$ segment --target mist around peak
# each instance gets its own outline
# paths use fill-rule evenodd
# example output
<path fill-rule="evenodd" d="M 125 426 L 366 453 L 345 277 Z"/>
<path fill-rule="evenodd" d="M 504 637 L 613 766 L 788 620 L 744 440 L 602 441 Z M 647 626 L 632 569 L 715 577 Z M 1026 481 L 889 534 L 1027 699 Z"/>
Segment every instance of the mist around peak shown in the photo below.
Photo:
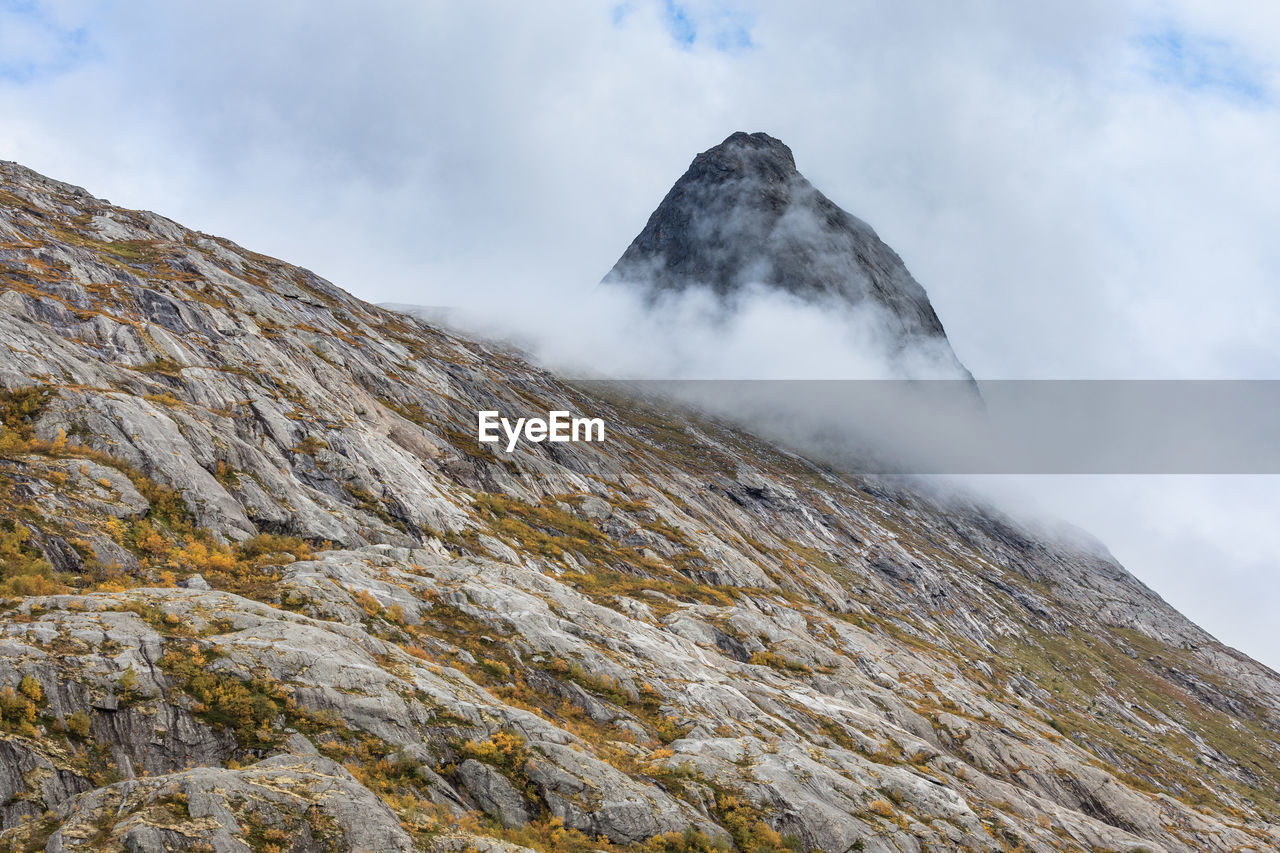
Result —
<path fill-rule="evenodd" d="M 930 362 L 943 355 L 950 367 L 965 370 L 951 351 L 943 328 L 923 288 L 911 275 L 900 257 L 866 223 L 849 214 L 821 193 L 796 168 L 793 152 L 779 140 L 762 133 L 735 133 L 718 145 L 699 154 L 659 204 L 645 226 L 604 279 L 605 284 L 639 292 L 651 312 L 669 311 L 671 294 L 708 293 L 725 316 L 754 310 L 763 293 L 785 294 L 800 303 L 816 306 L 824 315 L 850 315 L 850 329 L 896 363 L 890 366 L 911 375 L 920 368 L 915 350 L 924 349 Z"/>
<path fill-rule="evenodd" d="M 880 240 L 870 226 L 833 204 L 797 171 L 793 154 L 784 143 L 764 133 L 736 133 L 699 155 L 662 200 L 643 229 L 600 283 L 555 289 L 573 296 L 550 300 L 539 286 L 493 288 L 517 297 L 445 310 L 395 306 L 482 336 L 512 342 L 538 362 L 565 375 L 629 379 L 972 379 L 954 352 L 926 294 L 895 252 Z"/>

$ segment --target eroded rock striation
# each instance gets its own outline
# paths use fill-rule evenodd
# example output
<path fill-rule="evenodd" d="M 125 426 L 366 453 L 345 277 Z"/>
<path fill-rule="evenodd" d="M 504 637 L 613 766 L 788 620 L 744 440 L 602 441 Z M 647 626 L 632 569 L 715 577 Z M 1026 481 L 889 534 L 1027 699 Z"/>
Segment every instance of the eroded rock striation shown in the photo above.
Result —
<path fill-rule="evenodd" d="M 1053 541 L 978 505 L 926 496 L 901 483 L 840 475 L 734 429 L 571 386 L 502 350 L 360 302 L 316 275 L 146 212 L 124 210 L 11 163 L 0 165 L 0 594 L 0 850 L 781 850 L 1265 851 L 1280 848 L 1280 677 L 1200 631 L 1096 546 Z M 608 418 L 610 440 L 599 444 L 527 444 L 506 455 L 475 443 L 475 410 L 565 411 Z"/>

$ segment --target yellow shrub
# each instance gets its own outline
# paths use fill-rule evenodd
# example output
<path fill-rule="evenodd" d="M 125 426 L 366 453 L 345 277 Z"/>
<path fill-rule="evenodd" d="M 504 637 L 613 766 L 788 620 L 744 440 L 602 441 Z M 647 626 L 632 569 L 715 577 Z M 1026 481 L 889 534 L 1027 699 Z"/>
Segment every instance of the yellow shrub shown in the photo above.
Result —
<path fill-rule="evenodd" d="M 0 427 L 0 457 L 12 458 L 27 453 L 29 449 L 28 442 L 21 437 L 18 433 L 5 427 Z"/>
<path fill-rule="evenodd" d="M 470 740 L 463 745 L 462 752 L 469 757 L 510 770 L 517 769 L 523 765 L 528 757 L 525 740 L 520 735 L 503 731 L 497 731 L 486 741 L 481 742 Z"/>
<path fill-rule="evenodd" d="M 154 557 L 158 557 L 170 552 L 170 543 L 149 521 L 141 520 L 133 527 L 133 541 L 137 548 Z"/>
<path fill-rule="evenodd" d="M 359 590 L 354 597 L 356 604 L 362 608 L 369 616 L 376 616 L 382 609 L 381 605 L 373 595 L 367 590 Z"/>
<path fill-rule="evenodd" d="M 892 804 L 884 799 L 877 799 L 868 804 L 868 810 L 877 815 L 882 817 L 889 818 L 895 814 L 895 810 Z"/>
<path fill-rule="evenodd" d="M 6 728 L 15 729 L 26 734 L 38 716 L 38 711 L 36 702 L 7 685 L 0 689 L 0 720 Z"/>
<path fill-rule="evenodd" d="M 174 549 L 170 554 L 170 560 L 183 568 L 191 568 L 198 572 L 220 572 L 229 573 L 235 570 L 236 566 L 235 554 L 227 546 L 218 544 L 210 545 L 196 539 L 189 537 L 181 548 Z"/>
<path fill-rule="evenodd" d="M 32 574 L 30 575 L 18 575 L 7 579 L 0 586 L 0 595 L 7 595 L 21 597 L 51 595 L 67 591 L 66 587 L 42 575 Z"/>
<path fill-rule="evenodd" d="M 44 695 L 41 687 L 37 679 L 28 674 L 23 677 L 19 686 L 19 691 L 25 696 L 38 705 L 44 701 Z"/>
<path fill-rule="evenodd" d="M 121 592 L 133 588 L 134 584 L 126 578 L 121 577 L 106 580 L 98 584 L 94 587 L 95 591 L 104 592 Z"/>
<path fill-rule="evenodd" d="M 79 710 L 66 718 L 65 723 L 67 730 L 79 738 L 84 739 L 88 737 L 90 730 L 91 721 L 89 715 L 83 710 Z"/>
<path fill-rule="evenodd" d="M 433 660 L 432 656 L 427 650 L 416 644 L 407 644 L 402 646 L 403 650 L 412 656 L 419 659 L 429 661 Z"/>

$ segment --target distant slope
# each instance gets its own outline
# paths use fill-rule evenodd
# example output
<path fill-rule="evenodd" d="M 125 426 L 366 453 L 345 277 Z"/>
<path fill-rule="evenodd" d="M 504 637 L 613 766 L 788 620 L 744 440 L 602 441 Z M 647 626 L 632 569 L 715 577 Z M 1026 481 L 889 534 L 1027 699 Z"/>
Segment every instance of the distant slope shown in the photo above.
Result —
<path fill-rule="evenodd" d="M 987 508 L 944 504 L 900 485 L 837 475 L 738 431 L 583 392 L 503 352 L 360 301 L 313 274 L 145 212 L 123 210 L 10 163 L 0 169 L 0 582 L 0 850 L 454 850 L 492 838 L 541 850 L 945 850 L 1270 850 L 1280 847 L 1280 677 L 1203 633 L 1102 553 L 1040 539 Z M 606 444 L 528 445 L 509 455 L 475 443 L 476 409 L 527 415 L 558 408 L 608 419 Z"/>

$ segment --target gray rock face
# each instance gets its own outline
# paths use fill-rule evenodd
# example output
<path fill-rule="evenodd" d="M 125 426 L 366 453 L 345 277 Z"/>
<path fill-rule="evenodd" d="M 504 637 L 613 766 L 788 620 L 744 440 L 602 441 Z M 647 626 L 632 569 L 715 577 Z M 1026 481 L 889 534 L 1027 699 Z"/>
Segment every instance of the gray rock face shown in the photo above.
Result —
<path fill-rule="evenodd" d="M 361 303 L 314 275 L 144 212 L 124 211 L 11 164 L 0 164 L 0 424 L 0 849 L 523 851 L 513 840 L 552 839 L 587 850 L 602 836 L 623 850 L 756 842 L 828 851 L 1280 850 L 1280 676 L 1204 634 L 1096 547 L 1044 539 L 985 507 L 921 494 L 906 483 L 839 475 L 749 435 L 625 399 L 595 397 L 494 348 Z M 523 412 L 527 406 L 598 414 L 609 421 L 609 443 L 491 451 L 466 431 L 478 408 Z M 739 165 L 749 180 L 786 182 L 787 160 L 765 139 Z"/>
<path fill-rule="evenodd" d="M 456 774 L 459 784 L 475 801 L 482 811 L 498 820 L 506 827 L 516 827 L 529 823 L 530 816 L 523 798 L 509 781 L 490 766 L 468 758 L 459 765 Z"/>
<path fill-rule="evenodd" d="M 195 574 L 179 582 L 179 586 L 186 589 L 201 591 L 206 591 L 212 589 L 206 580 L 199 574 Z"/>
<path fill-rule="evenodd" d="M 247 853 L 270 844 L 299 853 L 390 851 L 405 853 L 416 849 L 392 812 L 339 765 L 319 757 L 276 756 L 240 771 L 206 768 L 114 784 L 68 801 L 59 815 L 63 823 L 44 847 L 50 853 L 103 849 L 110 843 L 138 853 L 162 853 L 176 849 L 203 849 L 226 853 Z"/>
<path fill-rule="evenodd" d="M 847 213 L 811 185 L 797 170 L 793 154 L 784 143 L 766 134 L 738 132 L 696 157 L 650 217 L 646 225 L 604 280 L 638 288 L 653 302 L 669 293 L 701 288 L 713 292 L 731 305 L 753 286 L 776 289 L 808 301 L 839 308 L 876 307 L 893 336 L 904 346 L 924 339 L 945 343 L 945 332 L 921 285 L 912 277 L 897 254 L 882 242 L 870 226 Z"/>

